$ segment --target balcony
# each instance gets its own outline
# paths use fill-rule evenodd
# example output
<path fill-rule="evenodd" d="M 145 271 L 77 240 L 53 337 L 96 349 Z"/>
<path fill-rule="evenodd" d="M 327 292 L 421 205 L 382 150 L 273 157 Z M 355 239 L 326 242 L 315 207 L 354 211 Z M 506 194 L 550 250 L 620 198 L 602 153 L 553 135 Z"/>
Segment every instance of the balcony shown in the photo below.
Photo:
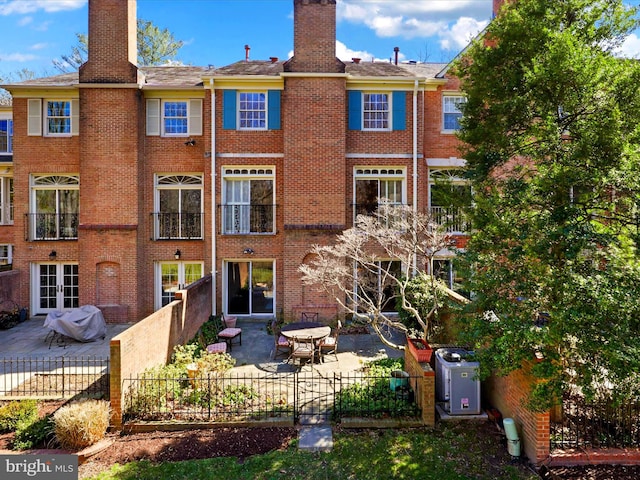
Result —
<path fill-rule="evenodd" d="M 68 213 L 64 214 L 50 213 L 34 213 L 30 214 L 26 214 L 26 220 L 25 224 L 29 230 L 25 238 L 32 241 L 45 240 L 77 240 L 78 236 L 78 213 Z"/>
<path fill-rule="evenodd" d="M 453 207 L 433 206 L 428 209 L 434 222 L 444 227 L 447 233 L 451 233 L 462 234 L 469 231 L 469 225 L 465 218 L 463 209 L 459 207 Z"/>
<path fill-rule="evenodd" d="M 368 203 L 366 204 L 352 204 L 353 212 L 353 221 L 355 226 L 358 214 L 359 215 L 376 216 L 378 208 L 378 203 Z M 406 207 L 406 204 L 389 204 L 390 207 Z M 389 224 L 387 219 L 387 226 Z"/>
<path fill-rule="evenodd" d="M 204 213 L 158 213 L 151 213 L 152 219 L 153 231 L 152 240 L 199 240 L 203 238 L 203 227 Z"/>
<path fill-rule="evenodd" d="M 232 234 L 271 234 L 275 233 L 275 221 L 274 223 L 276 205 L 255 204 L 245 205 L 219 205 L 222 216 L 222 233 L 227 235 Z"/>

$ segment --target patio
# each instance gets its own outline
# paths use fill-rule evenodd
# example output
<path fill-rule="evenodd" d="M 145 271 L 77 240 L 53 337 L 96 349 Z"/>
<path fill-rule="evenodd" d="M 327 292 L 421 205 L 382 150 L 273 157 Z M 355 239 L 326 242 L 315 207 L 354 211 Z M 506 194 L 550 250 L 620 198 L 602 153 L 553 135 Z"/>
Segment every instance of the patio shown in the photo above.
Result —
<path fill-rule="evenodd" d="M 84 343 L 68 338 L 61 343 L 54 340 L 50 345 L 48 335 L 50 330 L 44 327 L 44 316 L 31 318 L 7 330 L 0 330 L 0 359 L 32 357 L 33 358 L 94 356 L 108 358 L 110 354 L 109 345 L 112 338 L 128 328 L 131 324 L 107 324 L 107 333 L 104 339 Z M 234 345 L 231 355 L 237 361 L 234 370 L 241 372 L 290 372 L 300 368 L 287 363 L 284 356 L 273 359 L 274 340 L 272 335 L 267 333 L 267 320 L 239 319 L 237 326 L 241 328 L 243 337 L 242 345 Z M 375 334 L 341 334 L 337 356 L 329 355 L 323 363 L 315 363 L 313 368 L 321 372 L 352 371 L 359 369 L 365 362 L 384 357 L 394 358 L 401 357 L 404 353 L 385 346 Z M 309 366 L 304 364 L 303 369 L 310 370 Z"/>

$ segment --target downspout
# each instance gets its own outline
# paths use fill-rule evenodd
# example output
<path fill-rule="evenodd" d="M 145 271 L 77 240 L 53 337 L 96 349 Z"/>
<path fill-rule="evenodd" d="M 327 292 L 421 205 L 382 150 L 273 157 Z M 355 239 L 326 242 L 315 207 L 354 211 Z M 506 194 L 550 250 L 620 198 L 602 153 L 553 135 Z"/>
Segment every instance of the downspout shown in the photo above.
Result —
<path fill-rule="evenodd" d="M 412 148 L 413 170 L 412 180 L 413 182 L 413 201 L 412 207 L 414 215 L 414 232 L 417 227 L 417 220 L 416 215 L 418 207 L 417 199 L 418 195 L 418 175 L 417 171 L 418 163 L 418 114 L 417 109 L 418 101 L 418 89 L 419 83 L 417 79 L 414 81 L 413 100 L 413 126 L 412 130 L 413 142 Z M 413 274 L 417 274 L 417 252 L 414 252 L 413 265 Z"/>
<path fill-rule="evenodd" d="M 211 257 L 212 268 L 211 272 L 212 276 L 212 314 L 217 315 L 217 281 L 216 258 L 217 251 L 216 234 L 216 209 L 215 205 L 216 191 L 216 137 L 215 114 L 215 102 L 216 98 L 213 78 L 210 78 L 211 96 L 211 150 L 210 154 L 211 158 L 211 213 L 212 217 L 211 224 Z"/>

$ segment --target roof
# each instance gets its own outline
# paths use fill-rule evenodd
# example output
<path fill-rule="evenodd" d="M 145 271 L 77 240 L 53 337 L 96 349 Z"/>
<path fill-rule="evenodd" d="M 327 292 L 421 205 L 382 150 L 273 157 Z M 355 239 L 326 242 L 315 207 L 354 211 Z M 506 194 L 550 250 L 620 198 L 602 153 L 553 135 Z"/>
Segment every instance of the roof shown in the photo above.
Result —
<path fill-rule="evenodd" d="M 143 86 L 153 86 L 159 88 L 198 88 L 203 86 L 203 77 L 214 76 L 280 76 L 284 71 L 284 62 L 275 60 L 259 60 L 241 61 L 218 68 L 211 66 L 206 67 L 186 66 L 150 66 L 138 67 L 144 81 Z M 397 65 L 389 62 L 350 62 L 345 64 L 345 72 L 349 75 L 355 77 L 408 77 L 438 78 L 447 65 L 443 63 L 402 63 Z M 71 72 L 48 77 L 37 78 L 15 83 L 9 86 L 30 87 L 73 87 L 79 84 L 79 77 L 78 72 Z"/>

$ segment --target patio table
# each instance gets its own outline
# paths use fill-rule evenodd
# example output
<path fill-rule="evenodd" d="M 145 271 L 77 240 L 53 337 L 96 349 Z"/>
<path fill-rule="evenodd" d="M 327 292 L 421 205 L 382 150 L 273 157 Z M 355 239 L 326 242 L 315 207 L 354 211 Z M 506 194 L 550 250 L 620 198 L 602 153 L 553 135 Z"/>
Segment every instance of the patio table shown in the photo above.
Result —
<path fill-rule="evenodd" d="M 315 341 L 321 340 L 331 334 L 331 327 L 315 322 L 296 322 L 284 325 L 281 329 L 281 334 L 287 338 L 291 339 L 295 337 L 311 337 Z"/>

